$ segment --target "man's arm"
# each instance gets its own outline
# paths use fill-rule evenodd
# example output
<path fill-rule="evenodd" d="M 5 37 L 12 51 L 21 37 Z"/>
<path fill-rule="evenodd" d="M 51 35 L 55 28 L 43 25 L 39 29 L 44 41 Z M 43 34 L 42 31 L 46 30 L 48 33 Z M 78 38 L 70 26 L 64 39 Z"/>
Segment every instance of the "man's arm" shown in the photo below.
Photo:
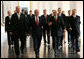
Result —
<path fill-rule="evenodd" d="M 7 17 L 5 17 L 5 31 L 7 31 Z"/>

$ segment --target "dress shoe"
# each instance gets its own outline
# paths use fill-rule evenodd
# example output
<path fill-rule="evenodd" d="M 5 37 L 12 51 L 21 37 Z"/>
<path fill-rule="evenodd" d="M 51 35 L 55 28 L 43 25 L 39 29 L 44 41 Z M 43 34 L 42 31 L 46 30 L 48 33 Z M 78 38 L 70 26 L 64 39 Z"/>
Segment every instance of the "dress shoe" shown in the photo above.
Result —
<path fill-rule="evenodd" d="M 59 49 L 61 49 L 62 48 L 61 44 L 58 48 Z"/>
<path fill-rule="evenodd" d="M 54 55 L 57 56 L 57 52 L 55 52 Z"/>
<path fill-rule="evenodd" d="M 36 55 L 36 57 L 39 57 L 39 52 L 37 52 Z"/>
<path fill-rule="evenodd" d="M 24 52 L 25 51 L 21 50 L 21 53 L 24 54 Z"/>
<path fill-rule="evenodd" d="M 76 49 L 76 53 L 80 52 L 80 49 Z"/>
<path fill-rule="evenodd" d="M 16 58 L 19 58 L 19 55 L 16 55 Z"/>
<path fill-rule="evenodd" d="M 56 50 L 54 54 L 56 57 L 58 53 Z"/>

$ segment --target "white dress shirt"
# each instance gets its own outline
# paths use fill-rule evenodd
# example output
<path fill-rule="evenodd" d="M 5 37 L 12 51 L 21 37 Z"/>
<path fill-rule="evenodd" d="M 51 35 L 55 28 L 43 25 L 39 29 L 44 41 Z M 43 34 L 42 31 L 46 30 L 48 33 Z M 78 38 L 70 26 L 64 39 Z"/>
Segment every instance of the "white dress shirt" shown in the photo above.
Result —
<path fill-rule="evenodd" d="M 17 13 L 18 18 L 20 21 L 20 13 Z"/>
<path fill-rule="evenodd" d="M 9 17 L 11 21 L 11 14 Z"/>
<path fill-rule="evenodd" d="M 57 20 L 57 16 L 55 16 L 54 15 L 54 20 L 55 18 L 56 17 Z"/>
<path fill-rule="evenodd" d="M 59 16 L 61 16 L 61 13 L 59 13 Z"/>
<path fill-rule="evenodd" d="M 76 15 L 73 15 L 74 18 L 76 18 Z"/>

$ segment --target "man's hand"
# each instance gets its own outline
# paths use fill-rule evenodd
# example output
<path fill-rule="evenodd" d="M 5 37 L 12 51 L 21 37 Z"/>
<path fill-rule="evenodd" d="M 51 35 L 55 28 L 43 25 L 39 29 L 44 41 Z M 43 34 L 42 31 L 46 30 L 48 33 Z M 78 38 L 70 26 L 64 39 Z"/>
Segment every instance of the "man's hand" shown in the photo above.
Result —
<path fill-rule="evenodd" d="M 10 32 L 10 35 L 12 35 L 12 32 Z"/>
<path fill-rule="evenodd" d="M 49 26 L 53 23 L 51 22 L 47 23 L 49 24 Z"/>
<path fill-rule="evenodd" d="M 43 25 L 41 28 L 43 29 Z"/>
<path fill-rule="evenodd" d="M 72 30 L 71 26 L 69 29 L 70 30 Z"/>

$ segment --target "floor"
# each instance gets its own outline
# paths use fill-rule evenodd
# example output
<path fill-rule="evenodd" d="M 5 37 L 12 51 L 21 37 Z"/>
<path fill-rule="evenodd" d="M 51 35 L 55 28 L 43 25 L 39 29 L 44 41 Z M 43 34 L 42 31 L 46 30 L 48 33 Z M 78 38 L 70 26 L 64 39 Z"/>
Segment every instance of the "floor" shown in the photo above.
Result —
<path fill-rule="evenodd" d="M 80 41 L 80 53 L 79 51 L 76 55 L 76 53 L 72 53 L 71 50 L 72 49 L 68 47 L 67 33 L 66 31 L 66 38 L 65 36 L 66 43 L 65 45 L 63 41 L 63 46 L 59 51 L 58 56 L 54 56 L 54 52 L 52 46 L 52 37 L 50 37 L 50 45 L 46 45 L 46 48 L 44 45 L 43 36 L 42 38 L 40 50 L 40 53 L 39 58 L 83 58 L 83 40 Z M 12 46 L 9 50 L 9 48 L 7 44 L 8 44 L 7 39 L 7 35 L 4 31 L 4 27 L 1 27 L 1 58 L 16 58 L 15 51 L 14 50 L 14 46 Z M 26 44 L 27 42 L 26 47 L 24 51 L 24 52 L 23 56 L 21 53 L 19 57 L 22 58 L 36 58 L 35 55 L 35 53 L 33 47 L 33 42 L 32 37 L 27 37 L 27 39 Z M 19 41 L 19 43 L 20 43 L 20 42 Z"/>

